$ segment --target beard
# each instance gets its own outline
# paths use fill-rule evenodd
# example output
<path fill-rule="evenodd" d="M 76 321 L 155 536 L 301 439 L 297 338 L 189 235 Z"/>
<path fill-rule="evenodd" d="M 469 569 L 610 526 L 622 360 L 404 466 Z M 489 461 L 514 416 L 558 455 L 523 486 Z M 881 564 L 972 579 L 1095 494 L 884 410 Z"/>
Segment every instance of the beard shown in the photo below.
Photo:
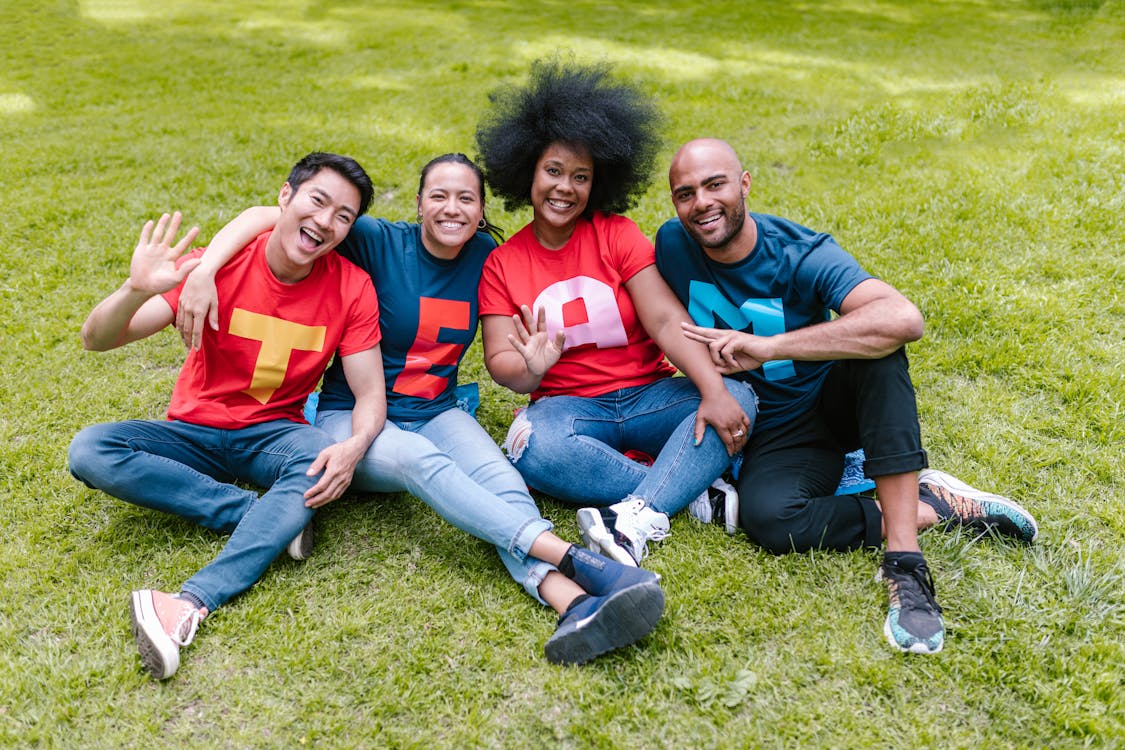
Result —
<path fill-rule="evenodd" d="M 746 205 L 740 201 L 734 206 L 732 211 L 728 213 L 724 207 L 721 220 L 725 226 L 721 232 L 708 236 L 704 236 L 693 223 L 683 224 L 691 237 L 702 247 L 709 249 L 714 249 L 724 247 L 736 236 L 741 232 L 746 220 Z"/>

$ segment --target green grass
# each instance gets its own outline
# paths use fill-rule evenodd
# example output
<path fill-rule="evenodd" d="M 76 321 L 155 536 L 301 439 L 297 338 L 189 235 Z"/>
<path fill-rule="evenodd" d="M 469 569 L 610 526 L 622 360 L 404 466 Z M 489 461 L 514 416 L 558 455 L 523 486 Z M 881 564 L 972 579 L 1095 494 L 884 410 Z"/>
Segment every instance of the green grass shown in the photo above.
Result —
<path fill-rule="evenodd" d="M 304 3 L 124 0 L 38 0 L 0 5 L 7 42 L 0 51 L 0 494 L 0 746 L 147 747 L 157 743 L 273 747 L 1112 747 L 1125 745 L 1125 414 L 1125 264 L 1125 2 L 616 2 Z M 272 201 L 291 163 L 314 148 L 348 153 L 363 162 L 379 187 L 373 214 L 409 219 L 419 166 L 441 151 L 466 150 L 493 86 L 523 79 L 531 60 L 559 49 L 585 60 L 607 60 L 657 98 L 666 115 L 663 171 L 677 143 L 700 134 L 730 139 L 755 177 L 750 207 L 824 229 L 923 308 L 928 332 L 910 351 L 931 462 L 975 484 L 1017 496 L 1041 519 L 1041 541 L 1033 549 L 931 531 L 922 537 L 948 621 L 947 650 L 932 659 L 893 654 L 880 635 L 886 594 L 873 580 L 876 553 L 813 553 L 779 558 L 683 518 L 650 560 L 665 582 L 669 608 L 657 630 L 640 644 L 580 668 L 554 668 L 541 655 L 555 621 L 509 580 L 491 548 L 450 528 L 413 497 L 346 497 L 323 514 L 317 554 L 303 565 L 279 559 L 260 584 L 208 620 L 173 681 L 157 684 L 141 673 L 125 608 L 130 588 L 175 586 L 221 550 L 221 537 L 86 490 L 65 471 L 66 445 L 89 422 L 161 415 L 183 353 L 172 333 L 107 354 L 82 353 L 76 332 L 91 306 L 123 280 L 140 225 L 163 210 L 182 209 L 207 238 L 244 206 Z M 499 440 L 519 399 L 489 382 L 475 349 L 466 371 L 483 385 L 482 421 Z M 650 236 L 672 211 L 661 173 L 632 215 Z M 543 509 L 565 537 L 576 538 L 572 509 L 545 499 Z M 489 214 L 510 232 L 530 218 L 494 203 Z"/>

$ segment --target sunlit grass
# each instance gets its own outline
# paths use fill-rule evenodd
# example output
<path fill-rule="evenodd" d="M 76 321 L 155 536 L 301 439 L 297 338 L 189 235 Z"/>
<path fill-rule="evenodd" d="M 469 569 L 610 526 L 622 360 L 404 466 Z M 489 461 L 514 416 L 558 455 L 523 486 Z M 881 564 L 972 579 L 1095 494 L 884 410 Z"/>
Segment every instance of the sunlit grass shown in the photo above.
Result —
<path fill-rule="evenodd" d="M 0 5 L 10 42 L 0 49 L 0 238 L 0 551 L 0 745 L 113 747 L 169 744 L 350 747 L 1110 747 L 1125 744 L 1124 361 L 1125 216 L 1125 10 L 1120 2 L 559 3 L 320 3 L 49 1 Z M 290 164 L 313 148 L 350 153 L 367 167 L 377 186 L 374 214 L 409 220 L 420 166 L 441 151 L 473 151 L 473 131 L 495 85 L 522 79 L 531 59 L 556 52 L 608 62 L 654 95 L 666 117 L 659 173 L 631 215 L 650 236 L 671 213 L 663 171 L 677 144 L 700 134 L 730 139 L 755 177 L 749 206 L 831 232 L 869 268 L 904 291 L 926 314 L 926 337 L 909 349 L 930 461 L 980 486 L 1011 493 L 1039 516 L 1042 541 L 1030 549 L 954 533 L 922 536 L 949 626 L 946 649 L 938 658 L 903 658 L 882 641 L 885 592 L 872 580 L 878 554 L 813 553 L 778 558 L 684 518 L 650 559 L 669 593 L 666 619 L 643 643 L 580 669 L 555 669 L 541 655 L 555 620 L 509 580 L 491 548 L 450 528 L 412 497 L 346 497 L 322 515 L 321 544 L 304 565 L 279 559 L 259 585 L 208 620 L 174 680 L 156 685 L 140 671 L 125 605 L 130 588 L 175 586 L 221 550 L 223 539 L 188 524 L 133 508 L 77 484 L 65 470 L 66 445 L 80 427 L 100 420 L 161 416 L 183 353 L 171 333 L 105 355 L 80 352 L 76 332 L 90 307 L 122 281 L 142 222 L 177 208 L 208 237 L 244 206 L 273 201 Z M 500 440 L 520 398 L 491 383 L 474 348 L 464 373 L 482 385 L 481 422 Z M 572 509 L 545 499 L 542 507 L 565 537 L 577 538 Z M 512 232 L 529 218 L 492 200 L 489 217 Z"/>

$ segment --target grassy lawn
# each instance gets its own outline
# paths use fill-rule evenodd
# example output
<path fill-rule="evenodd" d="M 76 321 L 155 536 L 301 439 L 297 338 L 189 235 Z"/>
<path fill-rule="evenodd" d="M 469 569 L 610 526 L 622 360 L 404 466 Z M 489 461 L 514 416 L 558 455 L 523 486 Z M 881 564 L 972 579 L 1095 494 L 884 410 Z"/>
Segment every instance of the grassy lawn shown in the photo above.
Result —
<path fill-rule="evenodd" d="M 749 2 L 309 2 L 250 0 L 31 0 L 0 4 L 0 145 L 0 747 L 150 747 L 158 743 L 227 747 L 1125 747 L 1125 97 L 1125 1 Z M 947 618 L 946 651 L 933 658 L 894 654 L 882 639 L 886 592 L 873 579 L 877 553 L 817 553 L 778 558 L 683 516 L 650 559 L 669 595 L 665 619 L 645 641 L 580 668 L 552 667 L 541 654 L 555 620 L 509 579 L 491 548 L 453 529 L 411 496 L 347 496 L 322 513 L 318 550 L 305 564 L 278 559 L 259 585 L 208 619 L 174 679 L 158 685 L 141 671 L 126 612 L 130 589 L 175 587 L 222 549 L 222 537 L 85 489 L 65 470 L 70 437 L 93 421 L 161 417 L 184 351 L 172 332 L 104 355 L 82 352 L 77 330 L 92 305 L 123 281 L 140 226 L 164 210 L 181 209 L 206 239 L 244 206 L 273 201 L 290 165 L 311 149 L 349 153 L 366 166 L 378 187 L 373 215 L 411 219 L 419 167 L 438 152 L 473 151 L 472 133 L 495 85 L 523 80 L 531 60 L 561 50 L 581 60 L 607 60 L 657 98 L 666 117 L 660 172 L 632 216 L 650 236 L 672 212 L 663 172 L 676 145 L 696 135 L 730 139 L 755 177 L 749 206 L 824 230 L 923 309 L 927 336 L 909 349 L 931 464 L 1019 499 L 1040 518 L 1041 542 L 1030 548 L 935 531 L 921 537 Z M 519 398 L 490 383 L 476 348 L 465 374 L 482 382 L 481 422 L 500 440 Z M 541 507 L 565 538 L 577 539 L 572 509 L 545 499 Z M 489 215 L 510 232 L 531 218 L 493 203 Z"/>

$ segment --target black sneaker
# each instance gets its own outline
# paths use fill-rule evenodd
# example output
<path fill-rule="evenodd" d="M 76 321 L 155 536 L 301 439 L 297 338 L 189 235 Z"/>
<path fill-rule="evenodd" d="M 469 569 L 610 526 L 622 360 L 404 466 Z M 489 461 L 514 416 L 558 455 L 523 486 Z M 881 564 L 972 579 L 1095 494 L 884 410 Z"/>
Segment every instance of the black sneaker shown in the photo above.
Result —
<path fill-rule="evenodd" d="M 889 595 L 889 609 L 884 628 L 884 633 L 890 645 L 904 652 L 924 654 L 935 654 L 942 650 L 944 638 L 944 625 L 941 615 L 942 609 L 936 602 L 933 580 L 921 553 L 887 552 L 876 578 L 887 583 Z"/>
<path fill-rule="evenodd" d="M 584 596 L 560 617 L 556 631 L 545 645 L 545 655 L 552 664 L 582 664 L 604 653 L 636 642 L 653 630 L 661 616 L 665 605 L 664 593 L 656 580 L 648 580 L 617 590 L 606 596 Z"/>

